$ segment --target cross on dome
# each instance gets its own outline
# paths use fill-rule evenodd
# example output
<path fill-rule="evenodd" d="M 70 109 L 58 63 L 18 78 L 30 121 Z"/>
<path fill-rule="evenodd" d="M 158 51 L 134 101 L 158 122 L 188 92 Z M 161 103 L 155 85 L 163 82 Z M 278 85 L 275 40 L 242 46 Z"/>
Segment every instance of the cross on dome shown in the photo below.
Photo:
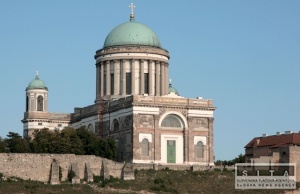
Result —
<path fill-rule="evenodd" d="M 36 71 L 36 79 L 38 79 L 38 71 Z"/>
<path fill-rule="evenodd" d="M 134 6 L 132 2 L 129 6 L 129 7 L 131 10 L 130 19 L 133 19 L 134 17 L 134 10 L 136 6 L 135 5 Z"/>
<path fill-rule="evenodd" d="M 132 2 L 130 6 L 129 4 L 129 8 L 131 8 L 131 14 L 134 14 L 134 8 L 137 7 L 133 5 L 133 4 Z"/>

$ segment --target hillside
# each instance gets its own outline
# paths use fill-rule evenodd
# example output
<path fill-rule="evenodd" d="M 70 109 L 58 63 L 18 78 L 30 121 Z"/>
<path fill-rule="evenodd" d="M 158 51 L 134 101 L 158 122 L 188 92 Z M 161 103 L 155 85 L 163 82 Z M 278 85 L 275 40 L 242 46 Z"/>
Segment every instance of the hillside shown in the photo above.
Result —
<path fill-rule="evenodd" d="M 67 183 L 63 183 L 60 185 L 46 185 L 42 183 L 30 181 L 21 181 L 23 180 L 14 181 L 11 179 L 0 183 L 0 193 L 62 193 L 66 194 L 87 193 L 103 193 L 107 194 L 118 193 L 146 194 L 155 193 L 184 193 L 211 194 L 220 193 L 226 194 L 237 193 L 270 193 L 268 194 L 284 193 L 284 190 L 234 190 L 234 173 L 231 171 L 204 171 L 200 172 L 182 171 L 175 171 L 166 169 L 166 170 L 157 171 L 153 170 L 145 170 L 135 171 L 136 176 L 136 180 L 128 180 L 126 181 L 118 179 L 112 177 L 109 181 L 100 181 L 100 177 L 95 177 L 95 182 L 86 184 L 74 185 Z"/>

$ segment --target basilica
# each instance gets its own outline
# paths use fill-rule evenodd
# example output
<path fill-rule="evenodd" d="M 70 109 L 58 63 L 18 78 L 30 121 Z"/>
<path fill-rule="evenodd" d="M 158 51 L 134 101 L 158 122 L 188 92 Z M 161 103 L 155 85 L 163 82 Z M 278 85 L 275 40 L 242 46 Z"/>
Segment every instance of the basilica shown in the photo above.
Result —
<path fill-rule="evenodd" d="M 107 36 L 101 49 L 97 50 L 94 56 L 95 60 L 96 80 L 96 90 L 95 101 L 91 105 L 80 108 L 74 108 L 74 113 L 54 113 L 48 112 L 48 89 L 37 73 L 35 78 L 29 84 L 26 89 L 26 109 L 22 120 L 24 136 L 32 136 L 33 130 L 47 128 L 51 130 L 61 130 L 65 127 L 69 126 L 76 128 L 83 126 L 95 133 L 101 138 L 113 138 L 118 146 L 118 161 L 125 161 L 135 163 L 152 163 L 174 165 L 195 165 L 214 166 L 213 126 L 214 118 L 213 114 L 215 109 L 212 100 L 207 100 L 200 97 L 194 98 L 183 98 L 168 80 L 168 72 L 170 55 L 168 51 L 162 48 L 158 37 L 152 29 L 145 25 L 136 21 L 132 5 L 132 10 L 129 21 L 115 27 Z"/>

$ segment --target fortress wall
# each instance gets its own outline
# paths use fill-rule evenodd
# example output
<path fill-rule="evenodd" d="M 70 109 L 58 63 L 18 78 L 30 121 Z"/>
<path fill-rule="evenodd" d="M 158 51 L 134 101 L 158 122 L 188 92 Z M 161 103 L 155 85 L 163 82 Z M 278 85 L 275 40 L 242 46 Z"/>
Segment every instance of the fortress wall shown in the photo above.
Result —
<path fill-rule="evenodd" d="M 77 163 L 79 168 L 79 175 L 80 179 L 84 179 L 85 164 L 88 163 L 93 173 L 94 174 L 99 176 L 101 171 L 102 161 L 105 161 L 105 165 L 107 165 L 109 175 L 116 177 L 121 178 L 121 172 L 124 165 L 123 163 L 119 163 L 103 158 L 92 155 L 85 155 L 63 154 L 46 154 L 16 153 L 0 153 L 0 172 L 4 174 L 4 176 L 9 177 L 18 177 L 25 180 L 34 180 L 44 182 L 48 182 L 50 177 L 51 167 L 51 163 L 55 160 L 59 162 L 59 165 L 62 169 L 62 181 L 66 180 L 69 171 L 72 163 Z"/>

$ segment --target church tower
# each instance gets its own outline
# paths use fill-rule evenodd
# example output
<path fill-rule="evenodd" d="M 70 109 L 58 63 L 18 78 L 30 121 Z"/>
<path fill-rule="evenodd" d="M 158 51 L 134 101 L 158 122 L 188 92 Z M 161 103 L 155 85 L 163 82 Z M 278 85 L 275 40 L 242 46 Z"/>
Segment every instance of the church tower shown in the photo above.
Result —
<path fill-rule="evenodd" d="M 48 89 L 43 81 L 39 79 L 38 72 L 37 73 L 35 79 L 31 81 L 26 89 L 26 112 L 47 112 L 48 110 Z"/>
<path fill-rule="evenodd" d="M 24 119 L 22 120 L 23 126 L 23 137 L 32 137 L 34 130 L 39 129 L 47 128 L 50 130 L 60 130 L 64 127 L 68 126 L 70 119 L 70 114 L 58 113 L 52 113 L 48 112 L 48 89 L 43 81 L 39 77 L 37 72 L 34 80 L 29 83 L 26 89 L 26 108 L 24 114 Z"/>

